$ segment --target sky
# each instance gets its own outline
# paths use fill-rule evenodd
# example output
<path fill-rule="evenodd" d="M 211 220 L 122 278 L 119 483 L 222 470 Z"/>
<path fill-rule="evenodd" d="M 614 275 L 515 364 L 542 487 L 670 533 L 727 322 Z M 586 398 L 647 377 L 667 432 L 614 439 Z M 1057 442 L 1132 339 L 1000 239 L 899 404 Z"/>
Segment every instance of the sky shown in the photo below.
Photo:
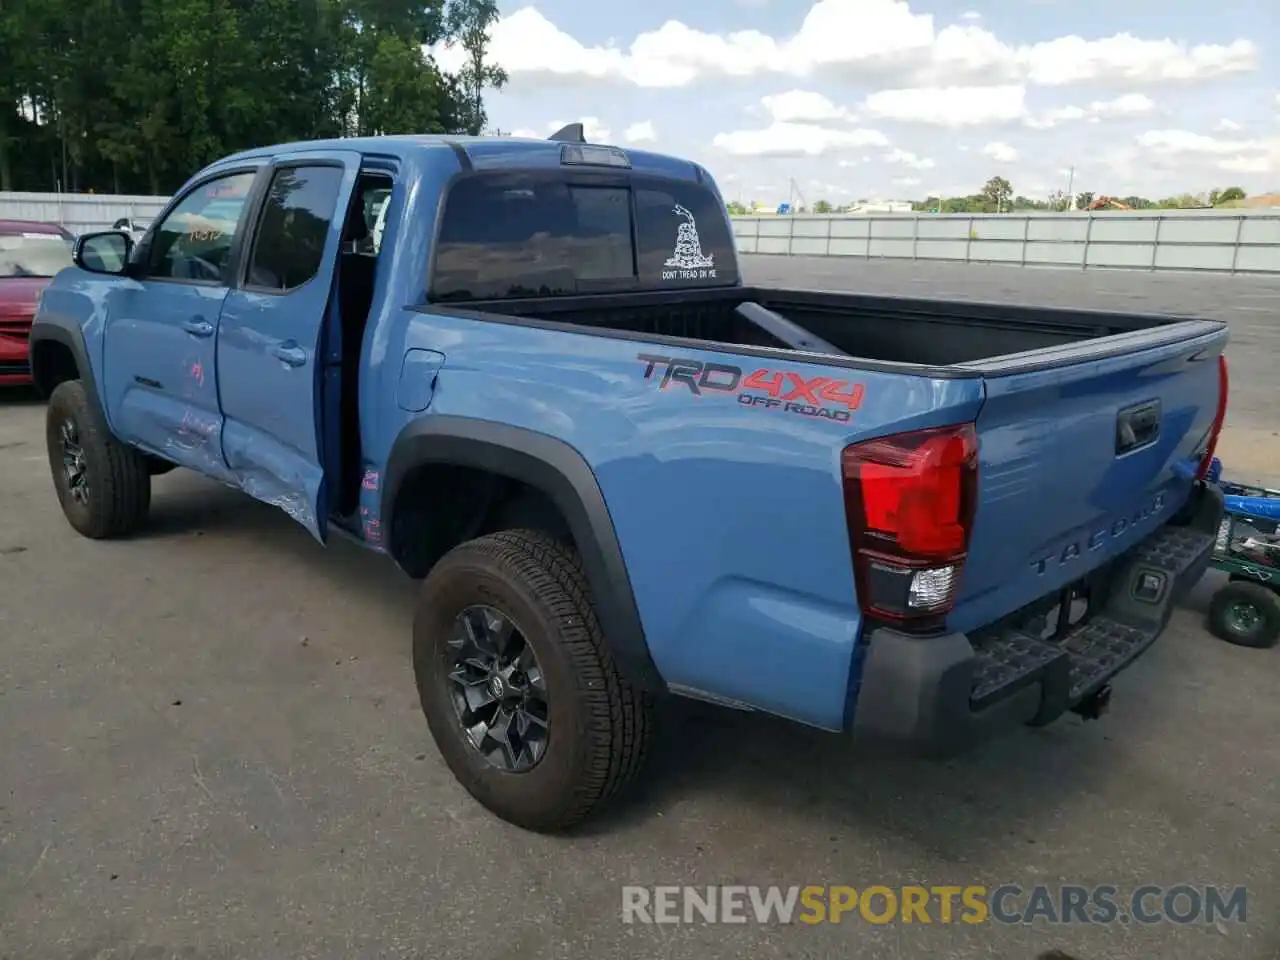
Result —
<path fill-rule="evenodd" d="M 727 200 L 765 203 L 902 199 L 973 194 L 993 175 L 1007 178 L 1017 194 L 1040 199 L 1057 190 L 1154 198 L 1239 184 L 1251 193 L 1280 190 L 1280 4 L 1273 0 L 959 0 L 652 0 L 628 5 L 618 0 L 538 0 L 500 3 L 501 18 L 491 29 L 491 55 L 511 77 L 505 90 L 485 94 L 490 125 L 512 134 L 542 137 L 566 122 L 582 121 L 590 141 L 655 150 L 699 161 L 713 174 Z M 458 70 L 462 56 L 456 48 L 438 47 L 434 53 L 444 70 Z"/>

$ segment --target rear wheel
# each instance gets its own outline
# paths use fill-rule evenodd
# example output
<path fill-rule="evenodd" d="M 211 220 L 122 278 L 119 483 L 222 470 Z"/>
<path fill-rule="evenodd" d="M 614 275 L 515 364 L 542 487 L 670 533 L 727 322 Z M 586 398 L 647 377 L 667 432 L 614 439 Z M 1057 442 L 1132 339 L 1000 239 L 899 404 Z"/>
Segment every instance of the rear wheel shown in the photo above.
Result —
<path fill-rule="evenodd" d="M 98 539 L 126 536 L 142 526 L 150 509 L 150 477 L 146 458 L 139 452 L 121 443 L 99 425 L 85 388 L 80 381 L 64 381 L 55 388 L 48 401 L 46 417 L 46 446 L 55 489 L 66 519 L 83 536 Z"/>
<path fill-rule="evenodd" d="M 1237 645 L 1258 648 L 1273 647 L 1280 638 L 1280 595 L 1267 587 L 1257 583 L 1242 581 L 1232 581 L 1218 591 L 1210 602 L 1209 627 L 1214 636 Z"/>
<path fill-rule="evenodd" d="M 421 703 L 435 741 L 452 773 L 479 802 L 504 820 L 528 829 L 547 832 L 561 831 L 589 817 L 623 788 L 641 769 L 650 735 L 651 701 L 621 678 L 604 643 L 576 552 L 545 534 L 527 530 L 496 533 L 457 546 L 435 566 L 423 586 L 414 628 L 414 666 Z"/>

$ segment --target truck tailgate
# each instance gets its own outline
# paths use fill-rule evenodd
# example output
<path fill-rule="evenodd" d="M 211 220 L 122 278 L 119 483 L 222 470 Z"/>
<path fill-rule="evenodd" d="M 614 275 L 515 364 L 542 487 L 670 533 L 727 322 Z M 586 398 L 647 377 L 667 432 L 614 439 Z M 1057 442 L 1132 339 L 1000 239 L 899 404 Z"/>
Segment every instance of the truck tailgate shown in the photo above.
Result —
<path fill-rule="evenodd" d="M 983 369 L 986 396 L 977 421 L 980 450 L 978 507 L 957 603 L 948 622 L 953 630 L 982 627 L 1062 589 L 1126 550 L 1170 518 L 1186 500 L 1218 406 L 1220 354 L 1227 341 L 1226 325 L 1208 321 L 1183 321 L 1161 327 L 967 365 Z"/>

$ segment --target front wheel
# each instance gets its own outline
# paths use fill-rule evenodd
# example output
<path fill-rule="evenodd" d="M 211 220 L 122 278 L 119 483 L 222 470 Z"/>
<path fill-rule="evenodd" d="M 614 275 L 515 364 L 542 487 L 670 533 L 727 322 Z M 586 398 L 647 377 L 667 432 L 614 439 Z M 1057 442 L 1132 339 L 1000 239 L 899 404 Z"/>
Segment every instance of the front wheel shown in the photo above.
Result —
<path fill-rule="evenodd" d="M 544 533 L 522 530 L 493 534 L 456 546 L 433 569 L 423 586 L 414 626 L 414 667 L 421 703 L 436 744 L 455 777 L 484 806 L 509 823 L 540 832 L 562 831 L 587 818 L 631 781 L 643 765 L 651 728 L 651 702 L 620 676 L 605 645 L 577 553 Z"/>
<path fill-rule="evenodd" d="M 126 536 L 141 527 L 146 519 L 150 504 L 150 478 L 146 458 L 139 452 L 123 444 L 103 428 L 95 415 L 84 385 L 79 381 L 65 381 L 55 388 L 48 401 L 46 417 L 46 446 L 55 489 L 65 517 L 74 529 L 85 537 L 99 539 Z"/>
<path fill-rule="evenodd" d="M 1232 581 L 1217 592 L 1211 601 L 1209 615 L 1209 628 L 1214 635 L 1228 642 L 1245 647 L 1266 648 L 1274 646 L 1280 636 L 1280 594 L 1258 583 L 1243 581 Z"/>

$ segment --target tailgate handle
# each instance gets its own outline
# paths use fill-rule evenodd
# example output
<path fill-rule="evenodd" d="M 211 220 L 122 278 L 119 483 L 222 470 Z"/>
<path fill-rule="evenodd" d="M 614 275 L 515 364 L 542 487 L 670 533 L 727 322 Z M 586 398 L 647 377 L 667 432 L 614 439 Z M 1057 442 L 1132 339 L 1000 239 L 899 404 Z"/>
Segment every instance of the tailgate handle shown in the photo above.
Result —
<path fill-rule="evenodd" d="M 1159 437 L 1161 414 L 1161 404 L 1159 400 L 1152 400 L 1123 409 L 1117 414 L 1115 451 L 1117 456 L 1135 451 L 1154 443 Z"/>

